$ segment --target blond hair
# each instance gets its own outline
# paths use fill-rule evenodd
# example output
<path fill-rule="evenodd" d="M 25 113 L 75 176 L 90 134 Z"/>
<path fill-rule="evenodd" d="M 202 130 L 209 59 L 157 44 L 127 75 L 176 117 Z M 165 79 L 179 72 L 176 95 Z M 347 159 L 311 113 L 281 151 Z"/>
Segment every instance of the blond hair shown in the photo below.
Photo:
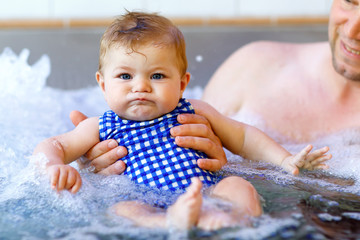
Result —
<path fill-rule="evenodd" d="M 135 52 L 138 47 L 148 44 L 154 45 L 158 47 L 164 47 L 173 48 L 176 52 L 180 73 L 185 75 L 187 68 L 186 47 L 184 37 L 181 31 L 168 19 L 159 15 L 139 12 L 127 12 L 126 14 L 116 18 L 106 30 L 101 39 L 100 45 L 99 68 L 99 72 L 101 72 L 104 63 L 104 59 L 108 50 L 112 47 L 123 46 L 128 48 Z"/>

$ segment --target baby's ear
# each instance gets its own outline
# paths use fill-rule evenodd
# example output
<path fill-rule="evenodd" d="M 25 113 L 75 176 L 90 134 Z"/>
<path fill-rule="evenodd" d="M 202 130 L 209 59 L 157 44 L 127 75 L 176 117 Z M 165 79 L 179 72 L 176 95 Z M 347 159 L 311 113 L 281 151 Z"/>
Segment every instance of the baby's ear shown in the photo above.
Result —
<path fill-rule="evenodd" d="M 105 84 L 103 76 L 98 70 L 96 73 L 96 79 L 103 93 L 105 90 Z"/>
<path fill-rule="evenodd" d="M 180 84 L 180 88 L 181 94 L 184 92 L 190 80 L 191 75 L 190 74 L 189 72 L 186 72 L 182 78 Z"/>

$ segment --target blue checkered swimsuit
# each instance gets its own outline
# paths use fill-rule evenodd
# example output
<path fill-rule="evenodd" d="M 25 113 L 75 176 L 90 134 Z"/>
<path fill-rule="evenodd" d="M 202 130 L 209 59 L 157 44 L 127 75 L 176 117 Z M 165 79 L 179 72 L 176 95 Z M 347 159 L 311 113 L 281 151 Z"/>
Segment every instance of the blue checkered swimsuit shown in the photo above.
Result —
<path fill-rule="evenodd" d="M 215 177 L 213 173 L 199 168 L 196 163 L 198 158 L 208 158 L 204 153 L 191 149 L 178 147 L 175 143 L 175 139 L 170 134 L 170 128 L 179 124 L 177 121 L 177 114 L 190 113 L 194 114 L 194 110 L 190 103 L 182 98 L 175 109 L 171 112 L 153 120 L 138 122 L 140 121 L 126 120 L 122 119 L 111 110 L 106 112 L 99 119 L 99 124 L 100 140 L 112 139 L 116 139 L 120 146 L 125 146 L 128 151 L 128 155 L 121 159 L 126 163 L 127 167 L 124 174 L 129 176 L 132 181 L 154 187 L 171 190 L 184 189 L 191 183 L 191 177 L 198 177 L 205 185 L 211 185 L 215 183 Z"/>

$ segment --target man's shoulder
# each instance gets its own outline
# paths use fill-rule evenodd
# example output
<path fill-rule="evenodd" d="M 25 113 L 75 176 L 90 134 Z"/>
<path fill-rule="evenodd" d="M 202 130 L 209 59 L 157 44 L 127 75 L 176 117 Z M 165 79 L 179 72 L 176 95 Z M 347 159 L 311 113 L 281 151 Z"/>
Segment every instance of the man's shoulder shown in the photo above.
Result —
<path fill-rule="evenodd" d="M 293 52 L 297 49 L 295 44 L 269 41 L 255 41 L 257 42 L 252 42 L 245 45 L 240 48 L 234 53 L 232 57 L 231 62 L 239 64 L 244 64 L 249 67 L 249 66 L 258 67 L 259 64 L 267 63 L 267 65 L 273 63 L 277 62 L 288 55 L 289 51 Z"/>
<path fill-rule="evenodd" d="M 296 51 L 301 48 L 301 44 L 283 42 L 267 41 L 257 41 L 248 44 L 244 46 L 241 50 L 245 53 L 266 56 L 266 55 L 270 56 L 274 56 L 274 53 L 278 54 L 282 54 L 281 55 L 290 51 Z"/>
<path fill-rule="evenodd" d="M 255 41 L 247 44 L 242 47 L 243 50 L 246 51 L 259 52 L 263 52 L 264 49 L 269 50 L 278 50 L 295 44 L 282 42 L 270 41 Z"/>
<path fill-rule="evenodd" d="M 295 43 L 287 42 L 267 41 L 257 41 L 246 44 L 243 47 L 239 49 L 240 51 L 247 52 L 256 53 L 264 55 L 268 54 L 269 55 L 275 52 L 278 53 L 286 53 L 295 51 L 299 51 L 317 46 L 326 44 L 326 42 L 306 43 Z"/>
<path fill-rule="evenodd" d="M 257 61 L 264 61 L 269 64 L 282 62 L 284 61 L 288 63 L 293 62 L 301 61 L 301 59 L 306 58 L 306 59 L 315 52 L 321 52 L 320 48 L 321 49 L 329 47 L 328 46 L 327 42 L 303 43 L 277 42 L 273 41 L 258 41 L 247 44 L 240 51 L 243 56 L 248 56 L 248 58 L 257 59 Z"/>

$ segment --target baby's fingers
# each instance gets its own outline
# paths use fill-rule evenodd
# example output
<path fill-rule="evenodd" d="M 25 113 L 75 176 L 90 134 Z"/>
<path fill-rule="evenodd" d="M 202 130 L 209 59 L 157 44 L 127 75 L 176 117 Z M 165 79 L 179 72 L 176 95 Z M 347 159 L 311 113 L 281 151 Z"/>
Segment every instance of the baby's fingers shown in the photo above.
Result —
<path fill-rule="evenodd" d="M 313 146 L 312 145 L 308 145 L 297 154 L 294 156 L 293 160 L 293 164 L 298 167 L 302 168 L 304 166 L 306 158 L 311 150 L 312 150 Z"/>
<path fill-rule="evenodd" d="M 62 190 L 66 189 L 67 182 L 68 172 L 66 169 L 62 168 L 61 167 L 57 188 L 58 191 L 62 191 Z"/>
<path fill-rule="evenodd" d="M 329 166 L 325 164 L 320 164 L 316 166 L 315 165 L 314 170 L 325 170 L 329 169 Z"/>
<path fill-rule="evenodd" d="M 329 151 L 329 147 L 325 146 L 327 147 L 324 147 L 320 149 L 315 150 L 310 154 L 308 155 L 307 159 L 311 161 L 318 158 L 323 155 Z"/>
<path fill-rule="evenodd" d="M 76 171 L 72 171 L 68 173 L 67 183 L 66 185 L 66 189 L 67 189 L 72 193 L 76 193 L 80 188 L 82 183 L 80 175 Z"/>
<path fill-rule="evenodd" d="M 80 189 L 82 183 L 80 175 L 75 169 L 68 165 L 63 165 L 59 166 L 59 165 L 50 166 L 47 170 L 50 177 L 50 182 L 52 189 L 59 191 L 65 190 L 69 190 L 70 192 L 75 193 Z"/>
<path fill-rule="evenodd" d="M 59 180 L 60 173 L 60 169 L 58 168 L 52 168 L 48 170 L 48 174 L 50 175 L 50 180 L 51 188 L 54 190 L 56 190 Z"/>
<path fill-rule="evenodd" d="M 319 157 L 312 161 L 310 162 L 314 165 L 317 165 L 326 161 L 330 160 L 332 158 L 332 154 L 326 154 L 328 155 L 323 155 L 320 157 Z"/>
<path fill-rule="evenodd" d="M 309 161 L 307 161 L 304 167 L 305 168 L 310 170 L 317 169 L 318 169 L 317 166 L 327 166 L 326 168 L 327 170 L 328 166 L 325 164 L 324 163 L 332 158 L 332 156 L 331 154 L 327 154 L 319 157 L 313 160 Z M 326 169 L 324 168 L 322 167 L 321 169 Z"/>
<path fill-rule="evenodd" d="M 76 182 L 77 178 L 76 180 L 76 173 L 69 171 L 68 174 L 66 183 L 65 188 L 69 190 L 73 187 Z"/>
<path fill-rule="evenodd" d="M 78 192 L 80 190 L 82 183 L 82 182 L 81 178 L 77 178 L 76 182 L 75 183 L 71 189 L 69 191 L 74 194 Z"/>

